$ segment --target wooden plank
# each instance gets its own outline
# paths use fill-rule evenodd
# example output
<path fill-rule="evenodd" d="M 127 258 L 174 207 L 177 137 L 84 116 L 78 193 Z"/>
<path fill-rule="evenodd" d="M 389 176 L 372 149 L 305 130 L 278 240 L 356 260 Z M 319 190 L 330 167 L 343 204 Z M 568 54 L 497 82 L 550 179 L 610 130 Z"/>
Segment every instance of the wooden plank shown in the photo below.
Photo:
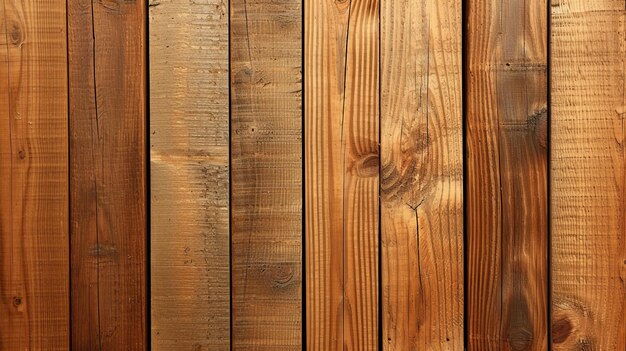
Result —
<path fill-rule="evenodd" d="M 362 0 L 340 1 L 305 1 L 305 181 L 306 216 L 307 350 L 372 350 L 378 347 L 378 265 L 379 121 L 379 101 L 378 77 L 379 55 L 379 4 L 377 0 Z"/>
<path fill-rule="evenodd" d="M 468 244 L 467 319 L 469 350 L 548 350 L 547 324 L 548 320 L 547 253 L 548 222 L 547 199 L 547 22 L 547 4 L 544 0 L 486 1 L 472 0 L 468 4 L 467 130 L 467 236 Z"/>
<path fill-rule="evenodd" d="M 229 193 L 228 3 L 222 0 L 191 2 L 184 0 L 156 1 L 150 3 L 150 99 L 151 219 L 151 248 L 152 350 L 230 350 Z"/>
<path fill-rule="evenodd" d="M 232 0 L 230 25 L 231 51 L 231 157 L 232 193 L 231 197 L 232 239 L 232 346 L 234 350 L 301 350 L 302 344 L 302 117 L 302 0 Z"/>
<path fill-rule="evenodd" d="M 626 215 L 626 164 L 624 140 L 625 135 L 626 85 L 626 7 L 623 0 L 561 0 L 551 2 L 552 32 L 551 40 L 552 104 L 551 194 L 552 204 L 552 266 L 553 290 L 552 341 L 554 350 L 626 350 Z"/>
<path fill-rule="evenodd" d="M 69 308 L 68 184 L 67 75 L 66 6 L 65 1 L 2 0 L 0 4 L 0 67 L 0 164 L 0 350 L 67 350 L 69 346 L 70 323 Z"/>
<path fill-rule="evenodd" d="M 462 30 L 461 1 L 455 0 L 439 1 L 383 0 L 381 10 L 381 197 L 383 350 L 462 350 L 464 341 L 463 324 L 463 230 L 462 52 L 461 48 Z"/>
<path fill-rule="evenodd" d="M 70 104 L 70 155 L 72 324 L 72 348 L 82 350 L 146 350 L 146 258 L 145 119 L 145 1 L 69 1 L 68 5 Z"/>

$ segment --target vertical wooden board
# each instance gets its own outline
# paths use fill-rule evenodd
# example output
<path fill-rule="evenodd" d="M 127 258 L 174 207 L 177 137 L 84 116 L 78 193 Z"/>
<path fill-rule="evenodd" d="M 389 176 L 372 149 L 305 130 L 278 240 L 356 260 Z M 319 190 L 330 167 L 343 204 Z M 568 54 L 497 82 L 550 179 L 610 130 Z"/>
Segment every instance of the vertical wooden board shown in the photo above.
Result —
<path fill-rule="evenodd" d="M 626 346 L 626 167 L 624 139 L 625 134 L 626 78 L 626 7 L 623 0 L 556 0 L 551 3 L 552 30 L 551 47 L 552 177 L 551 181 L 552 217 L 552 310 L 552 341 L 554 350 L 625 350 Z"/>
<path fill-rule="evenodd" d="M 69 298 L 68 191 L 67 78 L 66 1 L 25 1 L 3 0 L 0 4 L 0 33 L 0 111 L 0 336 L 0 350 L 67 350 L 69 346 Z"/>
<path fill-rule="evenodd" d="M 152 350 L 230 350 L 229 195 L 228 1 L 223 0 L 192 2 L 184 0 L 153 1 L 149 4 L 150 99 L 151 219 L 151 304 Z"/>
<path fill-rule="evenodd" d="M 145 69 L 145 19 L 146 5 L 144 1 L 93 1 L 83 0 L 68 2 L 70 105 L 70 153 L 72 324 L 72 347 L 78 349 L 119 350 L 146 350 L 146 248 L 145 107 L 146 74 Z"/>
<path fill-rule="evenodd" d="M 378 272 L 379 114 L 379 5 L 377 0 L 355 0 L 340 2 L 326 0 L 305 2 L 305 90 L 306 94 L 305 129 L 306 208 L 307 350 L 372 350 L 378 347 Z"/>
<path fill-rule="evenodd" d="M 548 219 L 547 202 L 547 12 L 546 0 L 516 0 L 507 2 L 489 1 L 472 1 L 468 2 L 467 105 L 467 241 L 468 245 L 467 318 L 469 350 L 548 350 L 547 321 L 548 317 L 547 256 Z"/>
<path fill-rule="evenodd" d="M 381 8 L 381 197 L 383 350 L 463 350 L 463 327 L 463 228 L 462 53 L 461 49 L 462 31 L 461 0 L 437 1 L 383 0 Z"/>
<path fill-rule="evenodd" d="M 302 6 L 301 0 L 232 0 L 230 25 L 231 81 L 231 157 L 232 193 L 231 198 L 232 234 L 232 349 L 237 350 L 300 350 L 302 346 L 302 123 Z"/>

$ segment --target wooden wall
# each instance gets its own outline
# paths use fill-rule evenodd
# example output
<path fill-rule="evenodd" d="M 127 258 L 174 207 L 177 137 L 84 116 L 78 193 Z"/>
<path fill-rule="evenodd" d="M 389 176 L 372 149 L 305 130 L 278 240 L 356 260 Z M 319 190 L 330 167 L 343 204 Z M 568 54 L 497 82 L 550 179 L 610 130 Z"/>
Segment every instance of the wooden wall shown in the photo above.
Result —
<path fill-rule="evenodd" d="M 626 350 L 626 4 L 623 0 L 77 0 L 0 0 L 0 350 L 389 350 L 529 350 Z"/>

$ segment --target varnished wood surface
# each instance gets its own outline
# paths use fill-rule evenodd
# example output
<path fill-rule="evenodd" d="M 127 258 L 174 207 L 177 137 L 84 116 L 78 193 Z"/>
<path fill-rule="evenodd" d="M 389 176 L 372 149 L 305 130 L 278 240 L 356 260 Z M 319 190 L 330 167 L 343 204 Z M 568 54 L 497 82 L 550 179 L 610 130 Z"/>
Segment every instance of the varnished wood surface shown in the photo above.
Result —
<path fill-rule="evenodd" d="M 383 350 L 463 350 L 463 186 L 462 133 L 462 65 L 461 38 L 462 28 L 461 1 L 439 1 L 382 0 L 381 11 L 381 160 L 382 282 Z"/>
<path fill-rule="evenodd" d="M 553 350 L 626 350 L 626 165 L 624 139 L 625 134 L 626 78 L 626 3 L 621 0 L 562 0 L 551 2 L 552 29 L 551 34 L 552 137 L 551 162 L 552 171 L 551 188 L 552 210 L 552 336 Z"/>
<path fill-rule="evenodd" d="M 466 77 L 467 117 L 466 131 L 467 159 L 467 292 L 468 350 L 548 350 L 548 285 L 548 273 L 547 126 L 547 5 L 544 0 L 506 1 L 468 1 L 467 40 L 468 49 Z"/>
<path fill-rule="evenodd" d="M 375 0 L 356 0 L 340 2 L 325 0 L 305 3 L 305 168 L 307 284 L 307 349 L 312 350 L 374 350 L 378 344 L 378 275 L 379 159 L 379 2 Z"/>
<path fill-rule="evenodd" d="M 66 10 L 65 1 L 1 0 L 0 5 L 0 350 L 68 350 L 70 338 L 68 216 L 68 136 Z"/>
<path fill-rule="evenodd" d="M 261 351 L 302 350 L 302 114 L 302 0 L 232 0 L 230 4 L 231 102 L 231 159 L 232 193 L 231 197 L 232 241 L 231 267 L 232 271 L 232 349 Z"/>
<path fill-rule="evenodd" d="M 230 350 L 229 191 L 228 8 L 227 1 L 191 2 L 184 0 L 151 1 L 149 9 L 150 77 L 150 116 L 151 206 L 151 333 L 153 350 Z"/>
<path fill-rule="evenodd" d="M 119 1 L 68 1 L 68 33 L 70 120 L 70 155 L 72 334 L 72 348 L 79 350 L 147 350 L 146 311 L 147 300 L 146 285 L 146 151 L 145 139 L 146 130 L 145 1 Z"/>

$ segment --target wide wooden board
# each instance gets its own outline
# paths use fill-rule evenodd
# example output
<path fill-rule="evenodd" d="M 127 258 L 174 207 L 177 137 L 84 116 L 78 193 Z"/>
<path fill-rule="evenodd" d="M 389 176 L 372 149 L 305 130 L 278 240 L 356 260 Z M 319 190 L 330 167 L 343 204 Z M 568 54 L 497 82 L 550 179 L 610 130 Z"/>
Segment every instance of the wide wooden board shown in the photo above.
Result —
<path fill-rule="evenodd" d="M 66 11 L 65 1 L 1 0 L 0 5 L 0 350 L 69 350 L 70 330 L 69 285 L 68 163 L 68 133 Z"/>
<path fill-rule="evenodd" d="M 474 0 L 468 2 L 467 25 L 466 109 L 467 180 L 467 316 L 468 350 L 548 350 L 548 270 L 547 115 L 547 5 L 545 0 L 482 1 Z"/>
<path fill-rule="evenodd" d="M 381 200 L 383 350 L 462 350 L 464 337 L 463 328 L 463 227 L 462 52 L 461 48 L 462 32 L 461 0 L 440 1 L 382 0 L 381 11 Z"/>
<path fill-rule="evenodd" d="M 553 0 L 551 4 L 552 31 L 551 42 L 551 83 L 552 145 L 551 149 L 552 291 L 552 336 L 553 350 L 626 350 L 626 151 L 624 141 L 626 130 L 626 3 L 622 0 Z"/>
<path fill-rule="evenodd" d="M 231 202 L 232 224 L 232 350 L 276 351 L 281 350 L 301 350 L 302 344 L 302 88 L 302 0 L 232 0 L 230 4 L 231 102 L 231 157 L 232 193 Z"/>
<path fill-rule="evenodd" d="M 305 2 L 305 118 L 306 280 L 307 350 L 372 350 L 378 348 L 378 297 L 379 279 L 378 268 L 379 232 L 378 228 L 379 202 L 379 2 L 375 0 L 358 0 L 342 1 L 323 0 Z"/>
<path fill-rule="evenodd" d="M 70 178 L 72 325 L 72 348 L 79 350 L 147 350 L 146 311 L 147 302 L 146 285 L 146 242 L 147 238 L 146 205 L 146 79 L 145 22 L 146 4 L 143 0 L 123 1 L 93 1 L 68 1 L 68 32 L 70 100 Z"/>
<path fill-rule="evenodd" d="M 229 195 L 228 2 L 221 0 L 213 0 L 205 2 L 190 2 L 186 0 L 151 1 L 149 9 L 150 98 L 151 242 L 151 319 L 152 350 L 230 350 Z"/>

